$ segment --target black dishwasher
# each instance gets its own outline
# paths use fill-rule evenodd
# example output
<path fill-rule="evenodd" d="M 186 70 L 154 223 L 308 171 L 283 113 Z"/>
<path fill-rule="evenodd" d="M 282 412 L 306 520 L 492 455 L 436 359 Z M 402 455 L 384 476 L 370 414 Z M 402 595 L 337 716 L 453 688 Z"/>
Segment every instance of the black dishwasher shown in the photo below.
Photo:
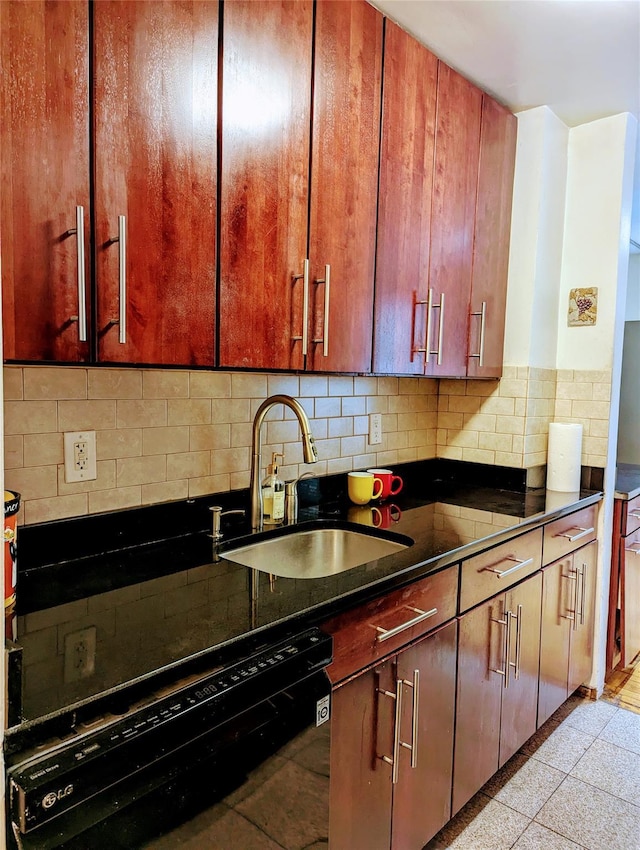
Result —
<path fill-rule="evenodd" d="M 66 738 L 40 746 L 7 768 L 8 837 L 13 846 L 26 850 L 137 850 L 167 850 L 183 846 L 211 850 L 273 850 L 277 848 L 328 847 L 330 685 L 324 669 L 331 660 L 331 638 L 314 628 L 215 671 L 167 689 L 165 693 L 119 717 L 104 719 Z"/>

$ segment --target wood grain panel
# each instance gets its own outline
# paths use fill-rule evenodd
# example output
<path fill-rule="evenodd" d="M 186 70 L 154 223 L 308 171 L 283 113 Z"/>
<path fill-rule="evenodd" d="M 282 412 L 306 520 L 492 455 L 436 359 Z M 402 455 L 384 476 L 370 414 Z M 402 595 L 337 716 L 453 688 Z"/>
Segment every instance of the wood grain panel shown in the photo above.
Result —
<path fill-rule="evenodd" d="M 387 19 L 385 28 L 384 75 L 375 300 L 374 348 L 373 371 L 379 372 L 423 374 L 425 361 L 423 354 L 413 355 L 413 347 L 424 347 L 426 328 L 426 306 L 415 303 L 427 298 L 428 280 L 438 59 L 402 29 Z"/>
<path fill-rule="evenodd" d="M 397 676 L 407 682 L 413 682 L 416 670 L 419 674 L 417 725 L 417 740 L 412 740 L 413 700 L 412 688 L 404 687 L 400 734 L 402 741 L 416 745 L 416 767 L 411 767 L 411 753 L 405 748 L 400 747 L 399 780 L 393 791 L 392 850 L 423 847 L 449 819 L 451 814 L 451 791 L 453 760 L 453 742 L 457 645 L 457 623 L 453 621 L 423 640 L 402 651 L 397 657 Z"/>
<path fill-rule="evenodd" d="M 504 677 L 493 671 L 504 668 L 504 626 L 495 621 L 505 619 L 504 594 L 472 610 L 459 619 L 457 700 L 452 808 L 453 816 L 498 769 L 501 701 Z"/>
<path fill-rule="evenodd" d="M 547 564 L 563 557 L 570 552 L 582 546 L 596 538 L 597 505 L 593 505 L 554 521 L 544 526 L 543 547 L 543 564 Z"/>
<path fill-rule="evenodd" d="M 506 609 L 513 614 L 509 627 L 511 631 L 509 686 L 503 690 L 500 733 L 499 766 L 503 765 L 536 730 L 538 686 L 539 681 L 542 574 L 538 573 L 506 593 Z M 520 610 L 519 624 L 516 619 Z"/>
<path fill-rule="evenodd" d="M 78 322 L 70 319 L 78 316 L 77 237 L 68 231 L 76 227 L 76 205 L 85 207 L 86 275 L 88 281 L 90 248 L 89 239 L 89 53 L 88 8 L 86 2 L 46 2 L 35 0 L 31 2 L 0 2 L 2 81 L 0 88 L 0 117 L 2 124 L 2 144 L 0 148 L 0 227 L 2 234 L 2 274 L 4 353 L 6 359 L 45 361 L 85 361 L 89 355 L 89 344 L 79 342 Z M 87 311 L 90 306 L 87 290 Z"/>
<path fill-rule="evenodd" d="M 457 565 L 420 580 L 403 589 L 391 592 L 366 604 L 345 612 L 323 624 L 323 628 L 334 636 L 334 660 L 326 670 L 333 684 L 374 663 L 395 650 L 433 629 L 455 616 L 456 610 L 458 579 L 458 569 Z M 437 609 L 433 615 L 419 624 L 403 630 L 394 636 L 382 641 L 376 640 L 379 628 L 390 630 L 418 616 L 414 609 L 425 612 Z"/>
<path fill-rule="evenodd" d="M 464 561 L 461 570 L 460 611 L 464 611 L 471 607 L 520 581 L 540 568 L 542 555 L 542 529 L 539 528 L 526 533 Z M 517 562 L 524 562 L 520 568 Z M 501 576 L 499 572 L 506 573 Z"/>
<path fill-rule="evenodd" d="M 220 366 L 295 369 L 304 368 L 302 345 L 303 301 L 303 280 L 292 279 L 302 273 L 307 251 L 307 239 L 313 11 L 312 2 L 235 2 L 224 5 L 224 28 L 222 114 L 220 341 Z"/>
<path fill-rule="evenodd" d="M 468 332 L 468 315 L 471 281 L 473 241 L 477 186 L 482 92 L 452 69 L 439 62 L 435 165 L 433 194 L 429 286 L 433 291 L 434 304 L 440 304 L 443 292 L 445 296 L 442 341 L 439 334 L 440 309 L 433 308 L 431 338 L 427 344 L 432 352 L 441 348 L 442 362 L 438 365 L 436 356 L 431 356 L 426 370 L 429 375 L 466 376 L 467 370 L 466 356 Z"/>
<path fill-rule="evenodd" d="M 623 534 L 628 535 L 640 529 L 640 496 L 636 496 L 635 498 L 627 501 L 621 500 L 624 513 L 624 527 Z"/>
<path fill-rule="evenodd" d="M 482 115 L 477 199 L 476 210 L 470 309 L 473 314 L 481 313 L 483 301 L 485 305 L 485 320 L 482 366 L 477 355 L 480 351 L 480 315 L 470 316 L 468 373 L 469 377 L 501 377 L 502 369 L 513 184 L 515 161 L 517 122 L 515 116 L 485 93 L 482 99 Z"/>
<path fill-rule="evenodd" d="M 580 685 L 587 684 L 591 676 L 593 659 L 594 639 L 597 559 L 597 543 L 595 541 L 573 553 L 573 565 L 580 581 L 578 597 L 578 618 L 576 627 L 571 634 L 571 647 L 568 677 L 568 694 L 573 693 Z M 640 648 L 640 630 L 638 626 L 638 618 L 631 607 L 632 620 L 630 624 L 635 636 L 637 649 L 629 656 L 629 662 Z M 634 584 L 631 588 L 636 606 L 640 593 L 640 570 L 636 567 Z"/>
<path fill-rule="evenodd" d="M 390 698 L 379 693 L 379 689 L 395 693 L 395 665 L 388 661 L 373 670 L 366 672 L 333 691 L 332 700 L 330 811 L 329 840 L 331 850 L 353 850 L 357 847 L 365 847 L 369 850 L 389 850 L 391 827 L 391 767 L 380 760 L 381 755 L 393 756 L 394 703 Z"/>
<path fill-rule="evenodd" d="M 568 697 L 567 686 L 571 629 L 575 598 L 575 576 L 573 572 L 573 559 L 570 555 L 544 568 L 543 575 L 542 610 L 538 707 L 537 726 L 541 726 Z"/>
<path fill-rule="evenodd" d="M 312 143 L 312 175 L 310 221 L 310 272 L 312 280 L 324 279 L 325 265 L 331 266 L 328 356 L 324 357 L 322 343 L 311 344 L 310 365 L 313 370 L 341 372 L 371 371 L 373 303 L 381 89 L 382 45 L 382 15 L 363 0 L 346 3 L 333 0 L 319 0 L 316 6 L 316 29 Z M 325 285 L 311 283 L 311 339 L 323 339 Z"/>
<path fill-rule="evenodd" d="M 213 365 L 214 353 L 218 3 L 180 2 L 105 2 L 95 3 L 95 174 L 99 359 L 106 361 L 190 365 Z M 117 325 L 110 324 L 118 315 L 118 245 L 116 241 L 119 215 L 127 215 L 127 344 L 119 345 Z"/>

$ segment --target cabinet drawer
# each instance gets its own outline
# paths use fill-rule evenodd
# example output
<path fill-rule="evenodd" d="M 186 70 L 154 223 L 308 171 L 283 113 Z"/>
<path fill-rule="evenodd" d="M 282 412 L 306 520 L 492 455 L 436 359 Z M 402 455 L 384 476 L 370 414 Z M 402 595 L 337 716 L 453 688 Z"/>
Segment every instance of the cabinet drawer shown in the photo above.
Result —
<path fill-rule="evenodd" d="M 626 523 L 624 533 L 625 536 L 630 534 L 640 528 L 640 495 L 626 502 Z"/>
<path fill-rule="evenodd" d="M 550 523 L 544 527 L 543 552 L 543 564 L 549 564 L 559 559 L 596 538 L 596 504 Z"/>
<path fill-rule="evenodd" d="M 374 663 L 400 647 L 428 632 L 455 616 L 459 566 L 455 565 L 406 587 L 339 615 L 322 625 L 323 630 L 332 634 L 334 641 L 333 651 L 334 661 L 327 669 L 329 677 L 334 684 Z"/>
<path fill-rule="evenodd" d="M 541 566 L 542 544 L 542 529 L 535 529 L 463 562 L 461 575 L 460 612 L 465 611 L 486 599 L 502 591 L 538 570 Z"/>

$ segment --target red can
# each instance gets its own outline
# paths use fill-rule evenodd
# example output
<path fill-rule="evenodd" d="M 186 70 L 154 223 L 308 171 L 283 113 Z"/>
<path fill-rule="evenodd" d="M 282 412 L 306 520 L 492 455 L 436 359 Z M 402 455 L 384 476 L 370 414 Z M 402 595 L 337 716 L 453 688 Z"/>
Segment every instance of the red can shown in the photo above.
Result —
<path fill-rule="evenodd" d="M 5 588 L 5 612 L 15 606 L 16 594 L 17 564 L 17 517 L 20 507 L 20 494 L 9 490 L 5 490 L 4 515 L 4 539 L 5 543 L 4 554 Z"/>

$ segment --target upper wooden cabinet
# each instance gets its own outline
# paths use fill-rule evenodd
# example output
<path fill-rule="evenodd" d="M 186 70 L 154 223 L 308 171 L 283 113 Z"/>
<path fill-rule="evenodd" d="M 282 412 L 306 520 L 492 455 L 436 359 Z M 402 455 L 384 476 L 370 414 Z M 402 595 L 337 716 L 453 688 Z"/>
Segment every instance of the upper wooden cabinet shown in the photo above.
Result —
<path fill-rule="evenodd" d="M 468 312 L 470 296 L 482 102 L 482 91 L 440 61 L 438 79 L 435 155 L 429 276 L 426 310 L 426 334 L 424 342 L 416 347 L 423 350 L 426 374 L 437 376 L 465 376 L 467 371 L 467 356 Z"/>
<path fill-rule="evenodd" d="M 316 6 L 315 39 L 313 43 L 313 8 L 311 2 L 230 2 L 224 8 L 222 131 L 220 331 L 220 366 L 370 372 L 371 364 L 382 48 L 382 16 L 367 3 L 320 0 Z"/>
<path fill-rule="evenodd" d="M 102 361 L 210 366 L 214 364 L 216 175 L 218 4 L 214 2 L 129 2 L 102 0 L 94 5 L 94 54 L 95 228 L 98 359 Z"/>
<path fill-rule="evenodd" d="M 217 78 L 217 3 L 100 2 L 93 5 L 93 68 L 89 79 L 89 15 L 87 2 L 1 3 L 3 81 L 2 90 L 2 247 L 5 354 L 6 359 L 75 362 L 96 359 L 112 362 L 214 365 Z M 90 286 L 92 249 L 95 255 L 94 291 Z M 90 105 L 93 111 L 93 148 L 89 131 Z M 93 190 L 90 194 L 90 157 L 94 167 Z"/>
<path fill-rule="evenodd" d="M 502 369 L 509 248 L 517 125 L 515 116 L 485 93 L 482 103 L 482 117 L 473 260 L 467 375 L 471 377 L 501 377 Z"/>
<path fill-rule="evenodd" d="M 90 311 L 89 274 L 89 102 L 88 5 L 83 2 L 16 2 L 0 2 L 2 81 L 0 88 L 0 121 L 2 137 L 0 147 L 0 218 L 4 345 L 4 358 L 22 360 L 87 361 L 90 353 L 85 322 Z"/>
<path fill-rule="evenodd" d="M 438 62 L 436 57 L 397 25 L 387 20 L 385 40 L 376 278 L 373 371 L 385 373 L 425 374 L 425 356 L 415 351 L 426 334 L 426 303 L 429 286 L 429 262 Z"/>
<path fill-rule="evenodd" d="M 222 62 L 221 211 L 220 252 L 220 365 L 257 368 L 304 369 L 303 342 L 303 318 L 306 299 L 304 270 L 307 251 L 313 14 L 313 0 L 256 3 L 251 0 L 232 0 L 224 5 L 224 46 Z"/>
<path fill-rule="evenodd" d="M 515 155 L 516 119 L 511 113 L 440 61 L 406 33 L 387 20 L 386 33 L 376 279 L 373 370 L 379 372 L 458 377 L 500 377 L 502 365 L 512 186 Z"/>
<path fill-rule="evenodd" d="M 342 372 L 371 370 L 376 219 L 380 118 L 383 19 L 381 14 L 363 0 L 347 3 L 336 0 L 317 0 L 316 25 L 309 250 L 310 268 L 310 324 L 309 353 L 310 367 L 315 370 Z"/>

